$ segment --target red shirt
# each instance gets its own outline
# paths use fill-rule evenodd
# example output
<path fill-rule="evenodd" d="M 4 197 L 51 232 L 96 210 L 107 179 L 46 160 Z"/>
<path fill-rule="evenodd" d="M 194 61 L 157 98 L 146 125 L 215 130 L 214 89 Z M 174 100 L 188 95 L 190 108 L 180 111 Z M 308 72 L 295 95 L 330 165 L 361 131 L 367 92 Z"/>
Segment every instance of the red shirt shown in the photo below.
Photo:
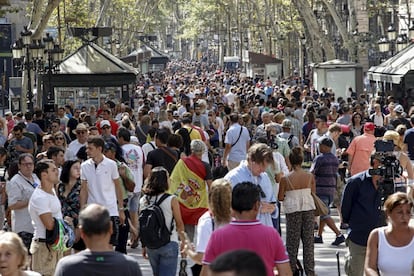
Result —
<path fill-rule="evenodd" d="M 117 135 L 117 131 L 119 127 L 119 126 L 116 122 L 112 120 L 107 120 L 110 122 L 111 126 L 111 134 L 115 136 Z M 96 128 L 97 127 L 100 134 L 102 133 L 102 131 L 100 126 L 100 122 L 99 120 L 96 124 Z"/>

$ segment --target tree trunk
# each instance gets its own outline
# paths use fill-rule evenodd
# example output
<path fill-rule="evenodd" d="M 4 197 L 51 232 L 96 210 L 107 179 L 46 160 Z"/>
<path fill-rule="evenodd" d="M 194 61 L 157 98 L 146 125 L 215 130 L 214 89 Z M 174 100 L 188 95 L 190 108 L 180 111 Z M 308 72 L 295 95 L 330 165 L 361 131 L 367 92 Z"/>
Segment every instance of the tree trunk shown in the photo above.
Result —
<path fill-rule="evenodd" d="M 53 11 L 58 7 L 60 0 L 49 0 L 47 5 L 42 14 L 40 21 L 35 27 L 33 37 L 33 39 L 40 39 L 42 36 L 43 32 L 47 25 L 50 17 Z"/>
<path fill-rule="evenodd" d="M 28 27 L 28 29 L 34 30 L 39 23 L 42 17 L 43 13 L 44 0 L 34 0 L 33 3 L 30 19 Z"/>
<path fill-rule="evenodd" d="M 308 31 L 310 35 L 310 42 L 312 46 L 312 51 L 314 59 L 313 62 L 320 62 L 324 61 L 323 50 L 327 59 L 333 59 L 335 56 L 334 48 L 332 44 L 322 32 L 316 19 L 313 13 L 311 6 L 307 0 L 295 0 L 291 1 L 295 4 L 300 15 L 303 19 Z"/>
<path fill-rule="evenodd" d="M 353 37 L 348 31 L 346 27 L 341 19 L 331 1 L 327 0 L 322 0 L 322 1 L 325 5 L 327 7 L 328 11 L 332 17 L 335 24 L 339 33 L 342 38 L 343 42 L 343 46 L 347 49 L 350 55 L 352 60 L 356 61 L 358 60 L 357 53 L 357 48 L 358 46 Z"/>

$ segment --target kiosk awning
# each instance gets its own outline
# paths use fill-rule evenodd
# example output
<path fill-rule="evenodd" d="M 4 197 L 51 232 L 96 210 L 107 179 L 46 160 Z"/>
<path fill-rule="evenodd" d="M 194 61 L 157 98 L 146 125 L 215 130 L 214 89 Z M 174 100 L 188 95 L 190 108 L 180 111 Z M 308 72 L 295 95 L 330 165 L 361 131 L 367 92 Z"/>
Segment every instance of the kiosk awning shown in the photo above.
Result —
<path fill-rule="evenodd" d="M 371 67 L 368 71 L 367 75 L 369 80 L 376 81 L 387 82 L 389 83 L 400 84 L 402 79 L 409 71 L 414 70 L 414 43 L 413 43 L 392 57 L 380 64 L 381 65 Z"/>

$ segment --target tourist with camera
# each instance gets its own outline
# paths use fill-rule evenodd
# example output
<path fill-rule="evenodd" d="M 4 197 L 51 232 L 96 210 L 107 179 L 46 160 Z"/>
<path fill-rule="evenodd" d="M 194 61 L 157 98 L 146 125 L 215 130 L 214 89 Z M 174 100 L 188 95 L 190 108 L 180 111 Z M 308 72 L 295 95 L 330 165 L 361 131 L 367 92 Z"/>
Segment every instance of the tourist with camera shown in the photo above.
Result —
<path fill-rule="evenodd" d="M 348 181 L 344 191 L 341 207 L 343 222 L 349 224 L 351 230 L 350 231 L 346 241 L 349 251 L 345 258 L 345 272 L 351 276 L 362 276 L 364 272 L 364 266 L 368 237 L 371 231 L 375 228 L 383 225 L 379 187 L 379 185 L 382 175 L 372 175 L 368 169 L 351 177 Z M 377 169 L 381 166 L 382 154 L 377 153 L 370 156 L 370 165 L 372 169 Z"/>

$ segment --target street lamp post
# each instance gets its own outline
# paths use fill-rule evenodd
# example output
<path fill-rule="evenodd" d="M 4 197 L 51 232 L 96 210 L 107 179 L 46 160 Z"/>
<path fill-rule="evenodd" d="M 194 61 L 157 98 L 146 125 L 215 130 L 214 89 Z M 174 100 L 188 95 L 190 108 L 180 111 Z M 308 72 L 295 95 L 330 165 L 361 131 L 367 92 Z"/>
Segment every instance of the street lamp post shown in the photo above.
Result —
<path fill-rule="evenodd" d="M 31 70 L 34 69 L 34 65 L 31 59 L 33 57 L 37 58 L 37 46 L 31 43 L 31 38 L 32 32 L 25 27 L 21 34 L 21 38 L 15 42 L 12 48 L 13 58 L 18 63 L 16 67 L 22 72 L 27 71 L 27 81 L 28 79 L 26 96 L 27 98 L 27 106 L 29 111 L 33 111 L 33 93 L 31 85 Z"/>
<path fill-rule="evenodd" d="M 55 103 L 54 90 L 52 83 L 52 75 L 59 72 L 59 65 L 63 59 L 63 54 L 64 50 L 59 47 L 61 46 L 55 43 L 53 38 L 47 32 L 46 35 L 43 39 L 45 46 L 44 53 L 47 54 L 47 66 L 48 86 L 48 90 L 46 100 L 47 98 L 47 103 Z M 46 71 L 45 69 L 41 71 Z"/>
<path fill-rule="evenodd" d="M 402 32 L 398 35 L 396 30 L 392 24 L 388 27 L 387 32 L 387 37 L 383 36 L 379 39 L 377 43 L 379 48 L 379 52 L 387 59 L 391 53 L 391 56 L 407 47 L 409 43 L 411 43 L 414 36 L 414 22 L 412 22 L 412 26 L 409 28 L 408 32 Z"/>
<path fill-rule="evenodd" d="M 302 54 L 303 58 L 302 65 L 303 66 L 302 73 L 302 79 L 305 79 L 306 69 L 307 58 L 306 51 L 306 45 L 307 41 L 305 35 L 302 35 L 301 39 L 302 49 Z"/>
<path fill-rule="evenodd" d="M 43 40 L 31 40 L 32 32 L 25 27 L 21 33 L 21 37 L 14 44 L 12 48 L 13 58 L 16 64 L 16 67 L 22 72 L 27 71 L 27 91 L 26 95 L 27 99 L 27 109 L 32 112 L 34 111 L 34 104 L 33 100 L 34 96 L 32 88 L 32 71 L 39 73 L 47 73 L 48 79 L 48 88 L 47 99 L 48 103 L 54 103 L 54 97 L 52 81 L 52 75 L 58 72 L 58 66 L 62 60 L 63 54 L 63 50 L 56 44 L 55 44 L 53 39 L 48 33 Z"/>

